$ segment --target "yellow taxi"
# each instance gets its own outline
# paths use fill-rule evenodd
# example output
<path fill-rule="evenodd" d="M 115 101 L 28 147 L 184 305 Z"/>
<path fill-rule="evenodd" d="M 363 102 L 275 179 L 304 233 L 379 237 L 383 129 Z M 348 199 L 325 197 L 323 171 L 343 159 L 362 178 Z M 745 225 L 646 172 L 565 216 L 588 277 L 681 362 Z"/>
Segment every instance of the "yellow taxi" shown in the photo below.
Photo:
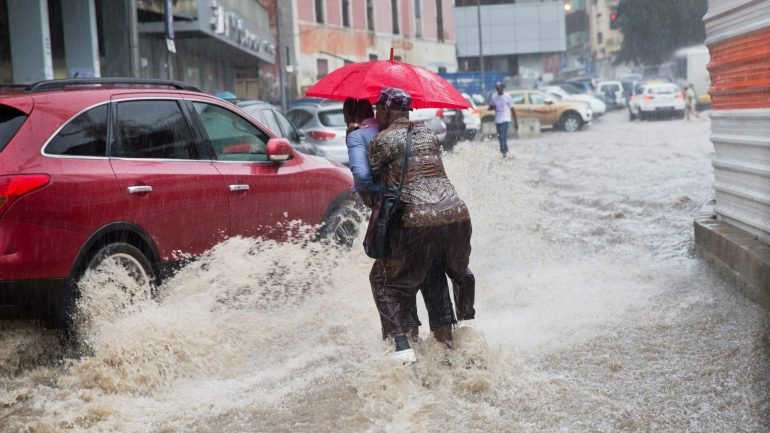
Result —
<path fill-rule="evenodd" d="M 513 98 L 517 119 L 532 118 L 538 120 L 541 128 L 559 128 L 568 132 L 575 132 L 592 121 L 593 113 L 589 105 L 582 102 L 574 102 L 558 101 L 552 96 L 539 90 L 515 90 L 507 93 Z M 495 112 L 487 106 L 479 108 L 482 123 L 490 123 L 494 124 Z"/>

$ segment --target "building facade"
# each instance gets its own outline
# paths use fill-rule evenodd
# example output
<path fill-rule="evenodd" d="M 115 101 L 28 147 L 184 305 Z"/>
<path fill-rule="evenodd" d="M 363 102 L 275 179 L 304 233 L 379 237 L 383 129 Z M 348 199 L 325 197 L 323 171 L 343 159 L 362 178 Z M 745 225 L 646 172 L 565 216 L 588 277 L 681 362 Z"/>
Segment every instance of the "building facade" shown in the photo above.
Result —
<path fill-rule="evenodd" d="M 612 28 L 613 14 L 617 14 L 619 0 L 589 0 L 588 11 L 589 9 L 589 26 L 590 42 L 593 65 L 592 75 L 598 77 L 609 77 L 612 75 L 613 63 L 617 54 L 621 49 L 623 37 L 619 28 Z"/>
<path fill-rule="evenodd" d="M 545 74 L 558 75 L 561 65 L 561 58 L 566 49 L 565 9 L 562 0 L 531 0 L 481 1 L 478 6 L 476 0 L 457 0 L 455 9 L 458 59 L 458 68 L 463 71 L 480 71 L 480 61 L 479 36 L 481 36 L 481 53 L 483 53 L 485 71 L 505 72 L 514 77 L 515 85 L 529 85 Z"/>
<path fill-rule="evenodd" d="M 281 42 L 279 51 L 282 55 L 281 64 L 285 71 L 287 98 L 301 97 L 307 89 L 328 73 L 348 63 L 388 58 L 390 49 L 394 47 L 395 59 L 425 67 L 435 72 L 444 71 L 455 71 L 457 67 L 452 0 L 289 0 L 276 2 Z"/>
<path fill-rule="evenodd" d="M 171 2 L 173 18 L 173 44 L 168 44 L 163 0 L 0 0 L 0 82 L 26 83 L 53 78 L 101 77 L 169 78 L 188 82 L 208 92 L 234 91 L 238 80 L 253 79 L 268 83 L 275 81 L 270 73 L 275 60 L 276 48 L 267 10 L 256 0 L 175 0 Z"/>

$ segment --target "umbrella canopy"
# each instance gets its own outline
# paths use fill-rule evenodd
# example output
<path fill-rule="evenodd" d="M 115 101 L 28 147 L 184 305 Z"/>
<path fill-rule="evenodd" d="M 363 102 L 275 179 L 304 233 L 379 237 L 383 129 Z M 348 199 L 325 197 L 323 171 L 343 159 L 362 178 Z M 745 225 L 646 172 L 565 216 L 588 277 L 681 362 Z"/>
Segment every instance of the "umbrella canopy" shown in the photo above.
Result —
<path fill-rule="evenodd" d="M 440 76 L 424 68 L 393 60 L 393 53 L 391 49 L 391 59 L 383 61 L 372 61 L 349 64 L 335 70 L 323 78 L 306 92 L 307 96 L 319 97 L 340 100 L 344 100 L 349 97 L 360 99 L 367 99 L 374 103 L 377 99 L 382 89 L 386 87 L 400 88 L 410 94 L 412 98 L 412 108 L 455 108 L 462 109 L 469 108 L 470 104 L 453 86 Z"/>

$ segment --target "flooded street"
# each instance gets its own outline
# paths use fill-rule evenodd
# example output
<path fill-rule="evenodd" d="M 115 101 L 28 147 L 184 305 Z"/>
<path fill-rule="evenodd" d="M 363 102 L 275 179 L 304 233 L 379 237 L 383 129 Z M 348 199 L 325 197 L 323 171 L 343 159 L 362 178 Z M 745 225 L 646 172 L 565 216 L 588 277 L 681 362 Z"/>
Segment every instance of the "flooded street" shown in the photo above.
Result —
<path fill-rule="evenodd" d="M 421 327 L 423 341 L 415 346 L 419 362 L 409 367 L 387 362 L 368 279 L 371 263 L 358 243 L 351 252 L 339 252 L 303 242 L 273 244 L 238 238 L 227 241 L 165 283 L 157 301 L 129 302 L 113 281 L 93 279 L 86 289 L 82 335 L 85 354 L 75 358 L 59 349 L 58 334 L 27 323 L 0 323 L 0 432 L 135 432 L 140 433 L 315 432 L 770 432 L 770 323 L 767 312 L 744 298 L 731 283 L 694 255 L 692 218 L 713 195 L 709 120 L 629 122 L 625 111 L 609 113 L 582 132 L 547 132 L 538 137 L 511 141 L 514 159 L 501 160 L 495 140 L 460 144 L 444 161 L 448 174 L 470 209 L 474 227 L 471 267 L 477 278 L 477 320 L 459 325 L 455 351 L 446 351 Z M 428 316 L 418 300 L 424 324 Z"/>

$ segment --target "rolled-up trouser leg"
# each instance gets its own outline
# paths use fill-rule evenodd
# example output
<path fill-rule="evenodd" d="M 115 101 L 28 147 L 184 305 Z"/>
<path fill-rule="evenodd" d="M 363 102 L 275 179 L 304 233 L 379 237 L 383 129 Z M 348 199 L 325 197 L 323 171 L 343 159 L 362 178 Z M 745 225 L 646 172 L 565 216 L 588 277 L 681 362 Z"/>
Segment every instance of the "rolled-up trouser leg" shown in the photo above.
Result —
<path fill-rule="evenodd" d="M 430 266 L 431 251 L 436 247 L 434 239 L 438 237 L 434 227 L 426 228 L 402 228 L 396 231 L 392 243 L 392 250 L 390 255 L 375 262 L 370 279 L 383 326 L 388 335 L 405 334 L 408 328 L 410 305 L 414 305 L 414 299 L 418 290 L 422 287 Z"/>
<path fill-rule="evenodd" d="M 444 225 L 443 240 L 446 247 L 447 267 L 447 273 L 452 280 L 457 316 L 457 320 L 469 320 L 475 318 L 474 304 L 475 300 L 475 277 L 468 267 L 471 250 L 471 240 L 472 228 L 471 221 Z"/>
<path fill-rule="evenodd" d="M 441 255 L 430 257 L 430 268 L 427 273 L 426 278 L 421 288 L 429 318 L 430 329 L 435 330 L 444 325 L 450 325 L 456 323 L 448 287 L 446 271 L 446 261 Z"/>

